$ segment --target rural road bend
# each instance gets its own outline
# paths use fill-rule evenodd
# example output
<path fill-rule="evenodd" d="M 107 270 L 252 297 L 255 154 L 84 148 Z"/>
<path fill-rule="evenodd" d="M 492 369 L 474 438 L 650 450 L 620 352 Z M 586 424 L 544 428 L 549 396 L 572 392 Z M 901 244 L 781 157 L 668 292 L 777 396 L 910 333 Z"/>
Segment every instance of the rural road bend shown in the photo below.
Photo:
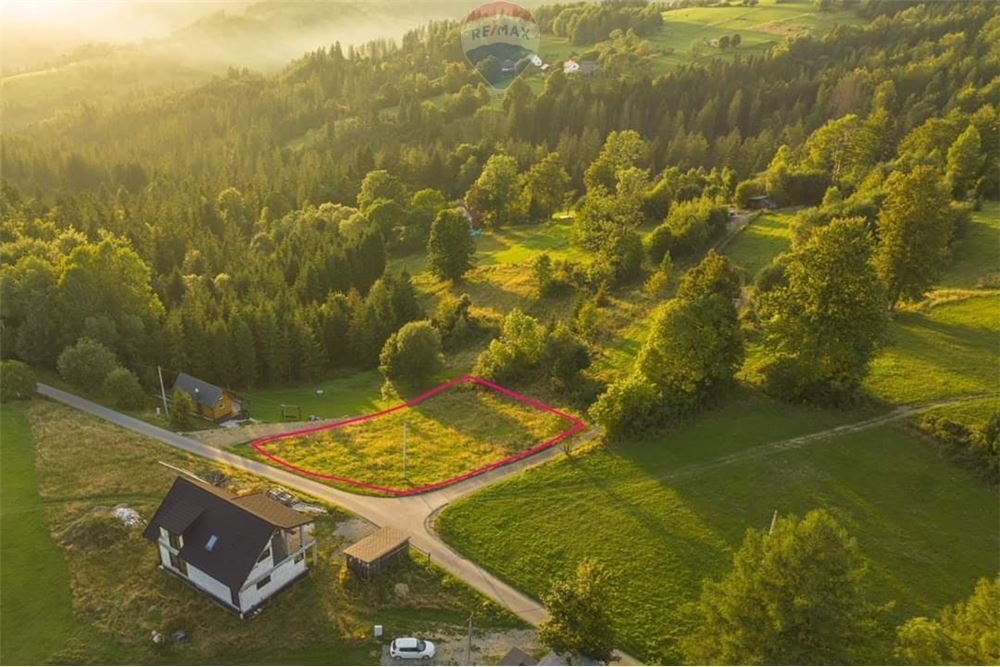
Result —
<path fill-rule="evenodd" d="M 242 470 L 338 506 L 379 526 L 393 526 L 409 532 L 413 546 L 428 553 L 437 565 L 532 625 L 538 625 L 548 616 L 541 604 L 491 574 L 451 548 L 433 531 L 433 520 L 437 513 L 450 502 L 509 476 L 549 460 L 561 454 L 558 447 L 545 450 L 531 457 L 435 491 L 413 496 L 390 498 L 358 495 L 331 487 L 289 471 L 233 454 L 118 412 L 73 394 L 39 383 L 38 392 L 44 396 L 189 453 Z M 663 477 L 665 481 L 751 458 L 807 445 L 827 438 L 880 426 L 937 406 L 986 397 L 981 395 L 947 399 L 920 405 L 902 406 L 887 414 L 867 420 L 756 447 L 740 453 L 704 463 L 677 469 Z M 617 664 L 636 665 L 641 663 L 627 654 L 616 652 Z M 597 431 L 592 429 L 576 437 L 576 446 L 596 437 Z"/>
<path fill-rule="evenodd" d="M 497 578 L 457 552 L 437 536 L 431 525 L 431 516 L 449 502 L 501 479 L 548 460 L 559 454 L 559 448 L 551 448 L 529 458 L 437 491 L 410 497 L 390 498 L 358 495 L 337 489 L 299 475 L 213 447 L 100 405 L 71 393 L 40 383 L 37 390 L 41 395 L 129 430 L 200 457 L 239 469 L 338 506 L 379 526 L 393 526 L 404 530 L 411 535 L 411 544 L 430 555 L 432 560 L 440 567 L 529 623 L 536 626 L 546 618 L 546 612 L 540 603 Z M 626 654 L 620 654 L 619 664 L 642 664 Z M 582 434 L 576 442 L 589 440 L 597 435 L 593 430 Z"/>

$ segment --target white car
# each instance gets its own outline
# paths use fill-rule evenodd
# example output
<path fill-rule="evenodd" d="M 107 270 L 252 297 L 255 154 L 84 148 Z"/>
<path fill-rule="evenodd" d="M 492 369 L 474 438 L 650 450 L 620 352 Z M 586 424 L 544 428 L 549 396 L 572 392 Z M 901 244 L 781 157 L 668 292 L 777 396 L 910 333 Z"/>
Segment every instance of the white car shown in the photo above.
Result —
<path fill-rule="evenodd" d="M 390 645 L 390 655 L 393 659 L 398 661 L 405 660 L 429 660 L 435 656 L 435 647 L 432 642 L 410 637 L 404 638 L 397 638 L 392 641 Z"/>

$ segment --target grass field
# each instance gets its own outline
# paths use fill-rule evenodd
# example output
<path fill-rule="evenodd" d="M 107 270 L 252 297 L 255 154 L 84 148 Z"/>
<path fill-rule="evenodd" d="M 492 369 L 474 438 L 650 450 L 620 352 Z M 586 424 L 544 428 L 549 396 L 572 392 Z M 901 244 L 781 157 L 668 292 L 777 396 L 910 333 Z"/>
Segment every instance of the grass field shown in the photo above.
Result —
<path fill-rule="evenodd" d="M 437 527 L 462 552 L 533 595 L 543 595 L 554 577 L 567 573 L 583 557 L 601 558 L 613 572 L 612 612 L 622 647 L 646 659 L 675 661 L 674 641 L 689 629 L 682 606 L 696 598 L 702 580 L 727 572 L 730 556 L 748 527 L 766 528 L 773 511 L 800 514 L 816 507 L 828 507 L 845 523 L 871 561 L 878 599 L 898 601 L 890 621 L 928 612 L 966 595 L 977 577 L 996 573 L 998 506 L 991 490 L 937 457 L 934 447 L 898 427 L 885 427 L 715 466 L 719 458 L 793 435 L 818 430 L 854 416 L 751 400 L 737 401 L 677 430 L 620 448 L 602 448 L 531 471 L 457 502 L 443 513 Z"/>
<path fill-rule="evenodd" d="M 987 284 L 1000 287 L 1000 202 L 985 202 L 982 210 L 973 214 L 971 224 L 955 246 L 955 261 L 940 286 L 948 288 L 972 288 Z"/>
<path fill-rule="evenodd" d="M 22 575 L 44 569 L 45 578 L 31 576 L 31 591 L 5 585 L 10 565 L 4 552 L 2 608 L 17 614 L 18 629 L 4 628 L 4 663 L 18 636 L 31 639 L 34 653 L 22 655 L 27 662 L 45 661 L 44 651 L 58 649 L 50 659 L 61 663 L 130 664 L 370 664 L 378 658 L 379 645 L 370 639 L 371 625 L 383 622 L 388 634 L 419 634 L 431 637 L 461 632 L 470 613 L 475 613 L 477 626 L 486 629 L 521 627 L 517 620 L 416 556 L 370 586 L 351 580 L 342 585 L 338 577 L 342 561 L 337 552 L 346 541 L 334 532 L 345 516 L 334 509 L 317 519 L 318 561 L 308 577 L 274 599 L 260 616 L 245 622 L 158 570 L 155 550 L 136 532 L 111 531 L 110 537 L 73 531 L 83 517 L 106 517 L 110 508 L 124 502 L 149 518 L 176 474 L 156 461 L 164 461 L 204 475 L 212 469 L 209 463 L 53 403 L 36 399 L 26 411 L 37 446 L 37 475 L 40 497 L 33 507 L 43 507 L 58 547 L 54 548 L 36 509 L 25 510 L 35 524 L 13 533 L 28 543 L 32 569 L 19 571 Z M 152 630 L 186 629 L 191 633 L 192 645 L 156 647 L 148 639 Z M 23 442 L 26 429 L 4 411 L 4 495 L 8 492 L 9 452 L 15 450 L 17 439 L 7 439 L 10 424 Z M 261 487 L 261 480 L 226 469 L 230 487 L 241 492 Z M 67 641 L 64 620 L 72 608 L 78 626 Z M 411 591 L 404 599 L 394 594 L 394 583 L 406 583 Z M 8 523 L 5 495 L 4 541 L 20 526 Z M 72 599 L 64 587 L 68 577 L 72 587 Z M 68 576 L 63 559 L 73 562 Z M 28 479 L 23 469 L 16 480 Z"/>
<path fill-rule="evenodd" d="M 264 445 L 267 452 L 304 469 L 395 489 L 412 488 L 445 480 L 505 458 L 546 440 L 569 428 L 572 424 L 559 417 L 486 389 L 458 386 L 440 393 L 413 407 L 361 422 L 304 436 L 275 441 Z M 404 426 L 406 430 L 407 475 L 402 474 L 402 443 Z M 240 445 L 235 450 L 262 458 L 247 445 Z"/>
<path fill-rule="evenodd" d="M 777 255 L 791 248 L 791 234 L 790 225 L 795 213 L 774 211 L 760 214 L 727 245 L 724 252 L 743 272 L 748 282 Z"/>
<path fill-rule="evenodd" d="M 0 633 L 0 661 L 4 664 L 43 664 L 67 642 L 74 629 L 71 601 L 69 569 L 65 557 L 51 537 L 42 499 L 39 495 L 34 465 L 34 446 L 23 404 L 9 404 L 0 406 L 0 501 Z"/>
<path fill-rule="evenodd" d="M 873 397 L 892 403 L 906 403 L 930 400 L 936 398 L 996 392 L 1000 362 L 1000 292 L 981 295 L 959 295 L 965 298 L 897 313 L 890 324 L 888 345 L 881 350 L 872 363 L 864 386 Z"/>
<path fill-rule="evenodd" d="M 302 420 L 313 414 L 322 418 L 336 418 L 366 414 L 387 406 L 380 398 L 380 388 L 385 380 L 376 369 L 340 376 L 302 385 L 257 389 L 239 393 L 250 399 L 251 417 L 268 422 L 282 422 L 282 405 L 295 406 L 301 409 Z"/>

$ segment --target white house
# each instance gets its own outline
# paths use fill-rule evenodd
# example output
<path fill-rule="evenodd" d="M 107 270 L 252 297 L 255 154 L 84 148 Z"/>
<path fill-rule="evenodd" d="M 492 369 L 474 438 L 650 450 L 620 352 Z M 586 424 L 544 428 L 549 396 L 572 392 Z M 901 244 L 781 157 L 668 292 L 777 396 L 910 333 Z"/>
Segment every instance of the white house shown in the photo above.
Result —
<path fill-rule="evenodd" d="M 312 537 L 313 519 L 262 493 L 237 496 L 215 486 L 188 477 L 178 477 L 146 528 L 144 536 L 157 544 L 162 569 L 215 598 L 220 603 L 244 617 L 258 607 L 268 598 L 307 574 L 308 569 L 307 554 L 311 548 L 315 560 L 315 541 Z"/>

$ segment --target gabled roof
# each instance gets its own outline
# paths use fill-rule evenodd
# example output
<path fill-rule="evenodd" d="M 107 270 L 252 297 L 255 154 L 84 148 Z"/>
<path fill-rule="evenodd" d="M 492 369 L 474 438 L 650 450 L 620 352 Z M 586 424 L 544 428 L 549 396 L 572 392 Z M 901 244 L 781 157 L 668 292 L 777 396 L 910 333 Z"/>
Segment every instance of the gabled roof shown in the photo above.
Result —
<path fill-rule="evenodd" d="M 238 497 L 220 488 L 186 477 L 178 477 L 149 523 L 144 533 L 145 538 L 158 541 L 160 527 L 183 537 L 183 545 L 178 554 L 186 562 L 226 585 L 234 592 L 238 592 L 246 581 L 259 556 L 268 545 L 275 530 L 289 528 L 310 523 L 312 519 L 260 494 Z"/>
<path fill-rule="evenodd" d="M 191 395 L 197 403 L 210 407 L 215 407 L 224 393 L 223 389 L 182 372 L 177 377 L 173 386 L 174 389 L 180 389 Z"/>

